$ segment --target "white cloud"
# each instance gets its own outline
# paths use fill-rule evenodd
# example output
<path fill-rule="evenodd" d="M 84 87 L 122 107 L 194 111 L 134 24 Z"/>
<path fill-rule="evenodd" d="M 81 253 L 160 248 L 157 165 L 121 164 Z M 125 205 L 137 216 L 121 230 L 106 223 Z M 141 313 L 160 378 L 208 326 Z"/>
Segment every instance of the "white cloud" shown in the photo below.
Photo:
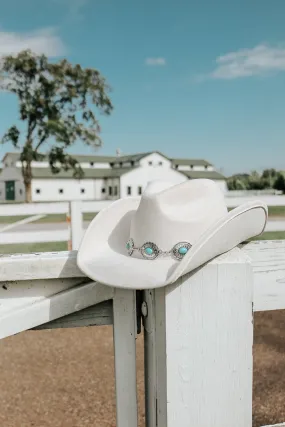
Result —
<path fill-rule="evenodd" d="M 285 71 L 285 48 L 280 46 L 273 47 L 263 44 L 262 44 L 250 49 L 243 49 L 220 56 L 216 60 L 217 67 L 211 72 L 209 77 L 215 79 L 235 79 L 245 77 L 266 75 L 273 72 Z"/>
<path fill-rule="evenodd" d="M 66 11 L 66 17 L 68 21 L 73 21 L 82 19 L 84 15 L 83 14 L 83 9 L 87 4 L 90 0 L 53 0 L 53 2 L 64 7 Z"/>
<path fill-rule="evenodd" d="M 150 58 L 146 58 L 145 63 L 148 66 L 165 66 L 166 64 L 166 59 L 162 57 L 148 57 Z"/>
<path fill-rule="evenodd" d="M 62 41 L 53 28 L 47 28 L 28 33 L 21 33 L 0 31 L 0 57 L 3 56 L 12 54 L 13 55 L 23 50 L 28 49 L 32 50 L 35 54 L 45 54 L 49 57 L 55 57 L 63 55 L 65 52 L 65 47 Z"/>

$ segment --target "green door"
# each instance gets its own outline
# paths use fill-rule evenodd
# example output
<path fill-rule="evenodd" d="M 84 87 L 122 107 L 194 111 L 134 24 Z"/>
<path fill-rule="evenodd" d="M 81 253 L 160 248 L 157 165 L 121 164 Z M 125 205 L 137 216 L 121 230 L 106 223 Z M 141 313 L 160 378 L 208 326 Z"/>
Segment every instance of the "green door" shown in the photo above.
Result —
<path fill-rule="evenodd" d="M 6 181 L 5 184 L 6 196 L 6 200 L 13 201 L 11 200 L 15 200 L 15 181 Z"/>

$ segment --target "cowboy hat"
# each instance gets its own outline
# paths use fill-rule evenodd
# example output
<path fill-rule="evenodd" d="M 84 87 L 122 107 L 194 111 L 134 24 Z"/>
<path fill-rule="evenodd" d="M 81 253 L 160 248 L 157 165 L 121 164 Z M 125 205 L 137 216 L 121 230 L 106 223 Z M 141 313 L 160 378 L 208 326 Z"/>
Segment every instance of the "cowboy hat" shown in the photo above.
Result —
<path fill-rule="evenodd" d="M 98 213 L 87 229 L 80 246 L 77 258 L 78 267 L 90 278 L 104 284 L 121 288 L 148 289 L 157 288 L 173 283 L 181 276 L 192 271 L 217 256 L 232 249 L 243 241 L 262 233 L 265 227 L 268 214 L 266 205 L 259 201 L 246 203 L 228 212 L 223 193 L 214 181 L 206 179 L 194 179 L 175 185 L 162 181 L 150 182 L 141 197 L 130 197 L 117 200 Z"/>

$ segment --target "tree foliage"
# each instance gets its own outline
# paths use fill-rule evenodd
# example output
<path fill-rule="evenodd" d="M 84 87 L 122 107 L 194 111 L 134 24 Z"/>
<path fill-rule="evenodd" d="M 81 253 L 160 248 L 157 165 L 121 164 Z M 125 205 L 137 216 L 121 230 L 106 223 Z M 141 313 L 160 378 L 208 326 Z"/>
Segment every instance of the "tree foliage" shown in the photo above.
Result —
<path fill-rule="evenodd" d="M 6 56 L 2 61 L 0 71 L 0 89 L 16 94 L 18 100 L 20 121 L 27 123 L 24 134 L 16 125 L 12 125 L 2 138 L 2 143 L 11 142 L 14 147 L 21 150 L 20 159 L 22 163 L 22 172 L 26 190 L 26 197 L 30 199 L 32 172 L 31 161 L 41 161 L 43 157 L 41 150 L 46 149 L 50 167 L 53 173 L 71 169 L 75 172 L 73 177 L 82 178 L 83 172 L 78 162 L 65 151 L 78 140 L 93 147 L 101 146 L 100 131 L 100 126 L 94 111 L 96 109 L 101 113 L 108 115 L 112 112 L 113 106 L 108 95 L 109 87 L 101 74 L 95 69 L 83 68 L 79 65 L 72 65 L 65 59 L 55 63 L 49 62 L 45 55 L 36 55 L 29 50 L 25 50 L 14 56 Z"/>
<path fill-rule="evenodd" d="M 273 188 L 277 190 L 282 191 L 284 194 L 285 192 L 285 179 L 284 174 L 280 173 L 277 176 L 276 180 L 275 180 Z"/>
<path fill-rule="evenodd" d="M 276 171 L 275 169 L 266 169 L 260 174 L 256 171 L 254 171 L 250 174 L 240 174 L 234 175 L 227 180 L 228 188 L 230 190 L 257 190 L 274 189 L 285 192 L 285 180 L 283 172 Z"/>

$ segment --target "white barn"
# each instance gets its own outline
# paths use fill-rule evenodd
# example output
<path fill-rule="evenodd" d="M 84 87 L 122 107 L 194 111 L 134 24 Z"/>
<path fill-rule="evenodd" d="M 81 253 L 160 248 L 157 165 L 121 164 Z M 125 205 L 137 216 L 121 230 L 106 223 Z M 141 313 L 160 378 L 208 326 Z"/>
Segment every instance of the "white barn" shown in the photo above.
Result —
<path fill-rule="evenodd" d="M 78 200 L 112 200 L 122 197 L 140 195 L 149 181 L 156 179 L 164 179 L 177 184 L 188 179 L 203 178 L 208 178 L 217 182 L 224 192 L 227 191 L 226 178 L 215 170 L 214 166 L 205 160 L 181 159 L 172 159 L 159 152 L 151 152 L 124 156 L 108 156 L 74 155 L 84 171 L 84 177 L 80 179 L 75 179 L 71 170 L 66 172 L 62 171 L 58 174 L 52 174 L 47 160 L 32 163 L 33 176 L 32 185 L 32 200 L 36 202 Z M 2 161 L 3 165 L 0 177 L 0 201 L 25 201 L 25 190 L 21 170 L 21 164 L 18 153 L 6 153 Z"/>

